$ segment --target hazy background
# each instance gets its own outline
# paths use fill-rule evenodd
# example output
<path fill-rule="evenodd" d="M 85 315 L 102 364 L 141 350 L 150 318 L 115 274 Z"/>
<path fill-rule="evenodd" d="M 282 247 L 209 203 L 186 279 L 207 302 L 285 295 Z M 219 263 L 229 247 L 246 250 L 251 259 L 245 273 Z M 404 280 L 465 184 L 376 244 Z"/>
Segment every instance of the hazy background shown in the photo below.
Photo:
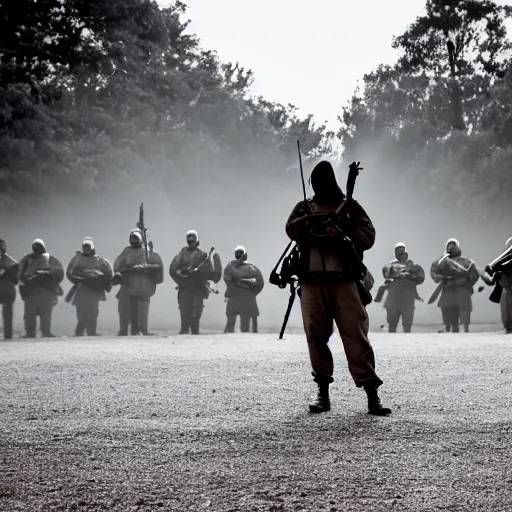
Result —
<path fill-rule="evenodd" d="M 213 246 L 220 255 L 224 266 L 232 259 L 235 246 L 242 244 L 247 248 L 249 259 L 261 269 L 266 279 L 288 241 L 284 231 L 287 216 L 302 194 L 299 174 L 296 169 L 289 171 L 288 188 L 265 182 L 256 190 L 244 183 L 243 174 L 229 176 L 214 189 L 195 181 L 169 195 L 159 189 L 117 190 L 101 208 L 86 201 L 67 200 L 61 196 L 35 211 L 14 208 L 4 223 L 1 236 L 8 241 L 8 252 L 18 259 L 28 252 L 33 238 L 43 238 L 50 252 L 66 266 L 87 235 L 94 238 L 98 254 L 112 262 L 128 243 L 129 232 L 135 227 L 140 202 L 144 201 L 150 238 L 165 264 L 165 280 L 152 300 L 149 329 L 175 331 L 180 327 L 175 286 L 168 273 L 170 262 L 184 244 L 186 230 L 198 230 L 202 249 L 207 251 Z M 320 1 L 305 9 L 294 2 L 261 0 L 250 5 L 238 0 L 188 0 L 191 31 L 199 34 L 205 47 L 215 49 L 222 60 L 237 61 L 256 72 L 252 92 L 268 99 L 297 105 L 302 112 L 312 113 L 319 122 L 327 120 L 334 130 L 342 106 L 347 103 L 363 74 L 383 62 L 393 62 L 397 56 L 390 46 L 392 36 L 402 31 L 423 10 L 424 0 L 348 2 Z M 384 175 L 369 147 L 365 153 L 351 156 L 361 161 L 364 168 L 357 182 L 355 196 L 367 210 L 377 229 L 377 244 L 365 257 L 365 262 L 376 279 L 375 292 L 382 280 L 381 268 L 391 259 L 394 245 L 400 241 L 406 244 L 411 258 L 423 266 L 428 274 L 431 263 L 442 254 L 446 240 L 455 236 L 460 242 L 464 255 L 474 259 L 481 268 L 501 252 L 505 241 L 512 233 L 507 230 L 506 219 L 493 220 L 483 231 L 475 232 L 467 220 L 472 215 L 471 204 L 467 205 L 467 214 L 454 216 L 449 205 L 432 207 L 420 188 L 408 185 L 407 199 L 397 202 L 393 196 L 393 189 L 402 189 L 405 185 L 391 173 Z M 269 285 L 268 281 L 259 298 L 261 330 L 278 330 L 287 305 L 288 293 Z M 218 286 L 221 295 L 212 295 L 206 303 L 202 324 L 205 329 L 221 330 L 225 323 L 224 285 L 222 281 Z M 499 322 L 499 309 L 488 301 L 489 289 L 474 296 L 474 322 L 490 323 Z M 61 299 L 54 311 L 54 333 L 72 335 L 75 327 L 75 309 Z M 114 332 L 118 327 L 116 287 L 101 308 L 99 332 Z M 416 323 L 440 324 L 440 309 L 417 302 Z M 372 330 L 386 322 L 382 305 L 372 304 L 369 308 Z M 298 300 L 288 324 L 294 328 L 302 325 Z M 426 301 L 435 286 L 428 276 L 419 293 Z M 22 302 L 18 299 L 16 306 L 16 329 L 22 327 Z M 338 169 L 339 182 L 345 189 L 346 169 Z M 315 162 L 309 162 L 305 170 L 307 179 Z M 63 287 L 66 293 L 71 285 L 66 279 Z"/>

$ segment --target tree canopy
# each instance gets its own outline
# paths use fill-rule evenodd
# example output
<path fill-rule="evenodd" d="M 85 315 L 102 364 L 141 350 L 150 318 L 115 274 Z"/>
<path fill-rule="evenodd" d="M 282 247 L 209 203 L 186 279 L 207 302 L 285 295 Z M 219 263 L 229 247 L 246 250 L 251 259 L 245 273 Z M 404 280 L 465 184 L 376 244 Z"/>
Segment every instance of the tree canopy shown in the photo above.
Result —
<path fill-rule="evenodd" d="M 242 173 L 248 184 L 262 178 L 283 179 L 283 172 L 295 157 L 295 139 L 300 138 L 304 152 L 312 158 L 330 152 L 333 135 L 323 126 L 315 126 L 312 116 L 301 117 L 294 106 L 278 104 L 248 95 L 254 74 L 237 63 L 221 62 L 214 51 L 202 48 L 197 37 L 187 31 L 186 5 L 178 0 L 164 10 L 151 0 L 18 0 L 0 3 L 0 192 L 3 205 L 17 204 L 58 193 L 74 196 L 101 195 L 117 188 L 128 190 L 142 186 L 164 189 L 169 194 L 177 193 L 190 182 L 211 187 L 233 174 Z"/>
<path fill-rule="evenodd" d="M 403 193 L 414 188 L 430 204 L 450 204 L 451 209 L 464 208 L 471 200 L 472 212 L 471 219 L 485 219 L 496 215 L 502 217 L 508 214 L 507 199 L 512 192 L 512 174 L 510 170 L 512 151 L 512 75 L 511 44 L 506 31 L 506 20 L 512 16 L 512 8 L 501 6 L 490 0 L 427 0 L 424 15 L 416 19 L 404 33 L 393 39 L 392 46 L 400 53 L 396 65 L 382 65 L 364 76 L 363 85 L 354 95 L 340 117 L 341 127 L 337 135 L 343 142 L 346 157 L 365 151 L 370 152 L 384 174 L 383 184 L 393 183 L 395 196 L 401 194 L 395 182 L 406 184 Z"/>

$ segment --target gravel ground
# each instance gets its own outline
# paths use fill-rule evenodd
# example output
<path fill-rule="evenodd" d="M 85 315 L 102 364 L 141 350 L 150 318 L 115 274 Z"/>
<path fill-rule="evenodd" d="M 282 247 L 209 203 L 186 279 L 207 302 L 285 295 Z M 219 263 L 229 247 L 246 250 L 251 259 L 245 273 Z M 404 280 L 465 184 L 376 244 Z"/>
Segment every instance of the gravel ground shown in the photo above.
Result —
<path fill-rule="evenodd" d="M 394 411 L 389 419 L 366 415 L 365 395 L 351 383 L 339 338 L 331 341 L 337 364 L 332 394 L 332 412 L 309 416 L 306 406 L 313 390 L 304 337 L 295 333 L 278 342 L 276 335 L 249 335 L 149 338 L 15 341 L 0 343 L 0 511 L 150 511 L 154 510 L 271 511 L 509 511 L 512 492 L 511 446 L 512 337 L 498 334 L 376 334 L 371 337 L 384 385 L 380 396 Z"/>

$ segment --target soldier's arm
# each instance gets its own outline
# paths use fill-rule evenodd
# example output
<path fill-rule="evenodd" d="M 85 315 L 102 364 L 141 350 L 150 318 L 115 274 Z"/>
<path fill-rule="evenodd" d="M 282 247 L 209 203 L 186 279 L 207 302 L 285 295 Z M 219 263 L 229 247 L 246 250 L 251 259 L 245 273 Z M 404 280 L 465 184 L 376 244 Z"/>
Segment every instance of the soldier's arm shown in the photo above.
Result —
<path fill-rule="evenodd" d="M 235 278 L 233 270 L 233 265 L 230 263 L 228 263 L 224 270 L 223 275 L 223 279 L 226 284 L 233 284 L 235 280 Z"/>
<path fill-rule="evenodd" d="M 415 265 L 412 268 L 413 271 L 409 274 L 408 279 L 414 282 L 416 283 L 414 284 L 421 285 L 425 280 L 425 272 L 423 268 L 419 265 Z"/>
<path fill-rule="evenodd" d="M 310 217 L 307 213 L 304 201 L 302 201 L 295 206 L 290 215 L 286 223 L 285 229 L 287 234 L 290 239 L 294 241 L 298 241 L 302 238 L 308 233 L 310 226 Z"/>
<path fill-rule="evenodd" d="M 435 283 L 441 283 L 444 279 L 444 275 L 443 277 L 440 273 L 439 265 L 439 261 L 435 260 L 432 264 L 430 270 L 430 275 L 432 279 Z"/>
<path fill-rule="evenodd" d="M 63 266 L 60 261 L 56 258 L 52 256 L 50 256 L 50 268 L 49 272 L 50 274 L 54 279 L 57 284 L 61 283 L 63 281 L 65 273 L 64 270 Z"/>
<path fill-rule="evenodd" d="M 480 278 L 480 275 L 477 268 L 475 263 L 473 262 L 472 262 L 468 273 L 467 280 L 469 285 L 473 286 L 477 283 Z"/>
<path fill-rule="evenodd" d="M 112 279 L 113 275 L 113 269 L 111 264 L 108 260 L 104 258 L 100 258 L 100 270 L 108 279 Z"/>
<path fill-rule="evenodd" d="M 26 278 L 25 274 L 27 266 L 27 258 L 25 255 L 20 261 L 19 266 L 18 277 L 18 281 L 22 283 L 26 283 Z"/>
<path fill-rule="evenodd" d="M 122 272 L 124 266 L 125 260 L 125 250 L 123 250 L 120 255 L 116 258 L 114 262 L 113 269 L 114 273 L 118 273 Z"/>
<path fill-rule="evenodd" d="M 382 272 L 384 279 L 391 279 L 393 276 L 393 268 L 392 263 L 388 263 L 390 264 L 384 266 L 382 270 Z"/>
<path fill-rule="evenodd" d="M 262 274 L 260 270 L 256 267 L 254 267 L 255 269 L 255 273 L 256 283 L 253 288 L 255 295 L 257 295 L 263 290 L 264 286 L 264 279 Z"/>
<path fill-rule="evenodd" d="M 164 267 L 163 262 L 159 254 L 153 252 L 151 259 L 151 264 L 157 266 L 151 268 L 150 272 L 153 279 L 157 285 L 163 283 L 164 277 Z"/>
<path fill-rule="evenodd" d="M 364 209 L 357 201 L 352 200 L 347 202 L 342 214 L 341 218 L 336 219 L 337 226 L 349 237 L 357 251 L 361 252 L 369 250 L 374 245 L 376 233 L 372 222 Z"/>
<path fill-rule="evenodd" d="M 75 275 L 75 267 L 77 259 L 77 254 L 75 254 L 75 255 L 69 263 L 66 270 L 66 276 L 68 280 L 74 284 L 77 284 L 81 280 L 76 278 L 81 276 L 79 276 Z"/>
<path fill-rule="evenodd" d="M 171 262 L 169 269 L 169 274 L 172 279 L 180 286 L 187 282 L 188 277 L 187 279 L 183 277 L 178 274 L 178 270 L 179 258 L 180 254 L 179 254 L 175 256 Z"/>

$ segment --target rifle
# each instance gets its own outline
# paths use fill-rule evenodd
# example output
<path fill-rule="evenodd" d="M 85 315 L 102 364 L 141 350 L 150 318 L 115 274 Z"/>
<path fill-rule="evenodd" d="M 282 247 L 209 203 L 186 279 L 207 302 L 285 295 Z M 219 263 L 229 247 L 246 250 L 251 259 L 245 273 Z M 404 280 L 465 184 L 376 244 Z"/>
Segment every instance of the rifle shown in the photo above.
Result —
<path fill-rule="evenodd" d="M 297 268 L 300 256 L 300 250 L 297 243 L 290 242 L 285 249 L 270 275 L 269 282 L 277 286 L 282 289 L 289 285 L 290 293 L 288 304 L 279 336 L 279 340 L 283 339 L 284 334 L 295 299 L 296 295 L 300 293 L 297 272 Z M 300 141 L 297 139 L 297 146 L 299 165 L 303 194 L 304 203 L 308 208 L 305 183 L 300 146 Z M 281 274 L 278 273 L 277 269 L 282 262 Z M 286 256 L 291 246 L 294 245 L 288 256 Z"/>
<path fill-rule="evenodd" d="M 149 262 L 149 245 L 151 244 L 148 240 L 147 233 L 148 229 L 145 227 L 144 220 L 144 207 L 142 202 L 139 209 L 139 219 L 136 224 L 137 228 L 141 231 L 142 240 L 144 251 L 144 260 L 146 266 Z"/>
<path fill-rule="evenodd" d="M 177 272 L 180 277 L 187 278 L 201 270 L 207 262 L 211 259 L 212 255 L 215 250 L 213 246 L 209 252 L 205 259 L 196 267 L 190 266 L 183 270 L 178 270 Z M 218 290 L 211 287 L 210 281 L 206 281 L 204 284 L 208 293 L 220 294 Z M 179 286 L 176 286 L 175 289 L 179 291 Z"/>
<path fill-rule="evenodd" d="M 457 273 L 456 275 L 447 277 L 437 274 L 437 277 L 442 278 L 442 281 L 438 284 L 436 288 L 430 297 L 428 301 L 429 305 L 433 303 L 437 300 L 441 293 L 445 288 L 450 280 L 460 277 L 469 272 L 474 265 L 476 269 L 476 265 L 474 261 L 471 261 L 470 266 L 466 268 L 457 262 L 450 259 L 447 259 L 450 265 Z M 483 291 L 484 287 L 478 288 L 478 292 Z M 480 277 L 482 277 L 483 273 L 477 270 Z M 441 258 L 441 260 L 448 258 L 448 256 L 446 255 Z"/>

